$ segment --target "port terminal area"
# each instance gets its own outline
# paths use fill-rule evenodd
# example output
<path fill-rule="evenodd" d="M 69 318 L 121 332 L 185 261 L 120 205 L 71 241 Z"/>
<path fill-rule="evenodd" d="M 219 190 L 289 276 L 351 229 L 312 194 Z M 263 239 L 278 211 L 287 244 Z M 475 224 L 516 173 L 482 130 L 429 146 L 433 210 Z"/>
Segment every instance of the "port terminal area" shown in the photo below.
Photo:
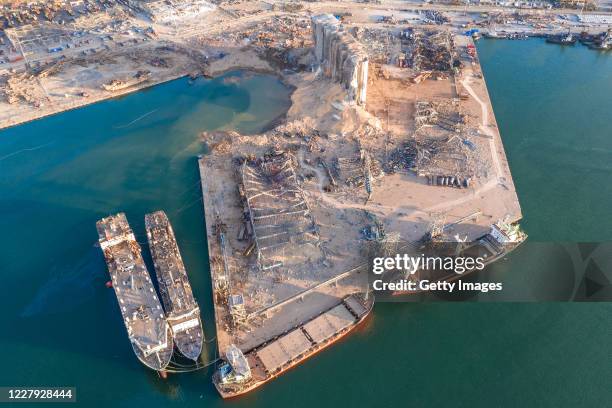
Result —
<path fill-rule="evenodd" d="M 256 135 L 229 131 L 203 132 L 201 136 L 209 151 L 198 158 L 203 198 L 219 355 L 224 356 L 236 347 L 246 356 L 342 303 L 346 297 L 366 291 L 372 245 L 391 240 L 400 248 L 441 232 L 453 239 L 474 241 L 490 232 L 493 224 L 515 225 L 522 217 L 520 207 L 472 37 L 443 28 L 344 23 L 331 14 L 311 17 L 303 40 L 309 51 L 299 55 L 305 66 L 315 67 L 283 76 L 283 80 L 294 89 L 291 106 L 280 124 Z M 338 49 L 336 61 L 325 53 Z"/>

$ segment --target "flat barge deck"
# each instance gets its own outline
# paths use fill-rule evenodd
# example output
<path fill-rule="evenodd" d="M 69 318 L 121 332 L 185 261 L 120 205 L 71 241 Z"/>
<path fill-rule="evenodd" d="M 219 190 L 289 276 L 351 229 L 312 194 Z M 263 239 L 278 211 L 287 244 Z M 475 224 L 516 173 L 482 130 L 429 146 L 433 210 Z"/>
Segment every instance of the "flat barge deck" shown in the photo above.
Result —
<path fill-rule="evenodd" d="M 172 330 L 175 344 L 180 353 L 191 360 L 197 361 L 202 351 L 203 339 L 203 332 L 200 315 L 200 310 L 194 296 L 172 227 L 165 212 L 159 211 L 145 215 L 145 227 L 158 282 L 162 300 L 167 316 L 167 320 Z"/>
<path fill-rule="evenodd" d="M 372 295 L 368 296 L 364 294 L 354 294 L 346 297 L 340 303 L 310 320 L 296 327 L 260 346 L 243 354 L 235 345 L 229 347 L 226 353 L 226 362 L 213 375 L 213 382 L 216 388 L 223 398 L 231 398 L 244 394 L 261 386 L 339 340 L 362 323 L 371 312 L 374 302 Z"/>
<path fill-rule="evenodd" d="M 134 351 L 139 360 L 148 367 L 157 371 L 163 370 L 169 363 L 173 353 L 173 340 L 171 331 L 141 254 L 141 250 L 123 212 L 100 220 L 96 223 L 100 246 L 104 254 L 125 326 Z"/>

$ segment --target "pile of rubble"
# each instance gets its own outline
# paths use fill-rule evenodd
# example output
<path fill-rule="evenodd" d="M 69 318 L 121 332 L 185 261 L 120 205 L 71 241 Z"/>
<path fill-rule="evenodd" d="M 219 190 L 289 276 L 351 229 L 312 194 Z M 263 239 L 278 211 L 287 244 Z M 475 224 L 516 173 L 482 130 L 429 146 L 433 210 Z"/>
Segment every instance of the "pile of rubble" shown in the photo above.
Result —
<path fill-rule="evenodd" d="M 345 185 L 351 188 L 357 188 L 364 187 L 369 197 L 373 191 L 374 182 L 384 177 L 384 173 L 380 162 L 371 156 L 370 152 L 364 148 L 360 148 L 358 153 L 352 156 L 346 157 L 339 157 L 335 158 L 332 164 L 333 174 L 337 180 L 339 180 Z"/>
<path fill-rule="evenodd" d="M 194 18 L 200 15 L 211 11 L 215 9 L 215 5 L 205 0 L 142 0 L 138 1 L 130 0 L 125 0 L 126 4 L 136 10 L 145 13 L 152 21 L 169 25 L 181 19 L 190 18 Z"/>
<path fill-rule="evenodd" d="M 282 151 L 272 151 L 263 157 L 250 159 L 244 158 L 238 159 L 236 163 L 239 180 L 239 192 L 244 208 L 244 226 L 238 239 L 253 239 L 245 254 L 255 251 L 260 269 L 264 271 L 284 267 L 289 267 L 292 263 L 289 258 L 301 255 L 314 259 L 317 253 L 321 256 L 320 250 L 315 247 L 319 240 L 318 229 L 295 172 L 296 159 L 289 153 Z"/>
<path fill-rule="evenodd" d="M 417 155 L 415 159 L 415 170 L 418 175 L 430 177 L 452 177 L 463 180 L 468 180 L 473 177 L 473 171 L 470 165 L 470 156 L 473 151 L 467 147 L 459 136 L 453 136 L 446 139 L 425 139 L 413 141 Z"/>
<path fill-rule="evenodd" d="M 423 19 L 425 23 L 434 24 L 440 25 L 445 24 L 450 22 L 450 19 L 441 12 L 434 10 L 426 10 L 423 12 L 422 19 Z"/>
<path fill-rule="evenodd" d="M 460 60 L 450 32 L 442 30 L 428 30 L 408 28 L 398 31 L 386 29 L 366 28 L 361 27 L 353 29 L 354 36 L 362 43 L 368 54 L 371 62 L 375 64 L 375 73 L 388 79 L 388 71 L 379 69 L 383 65 L 391 65 L 408 70 L 407 76 L 411 78 L 413 83 L 419 83 L 430 77 L 437 79 L 446 79 L 454 67 L 460 67 Z"/>
<path fill-rule="evenodd" d="M 123 4 L 129 4 L 134 0 L 54 0 L 52 1 L 5 1 L 0 7 L 0 28 L 6 29 L 15 28 L 30 24 L 39 24 L 42 22 L 54 23 L 60 25 L 75 23 L 80 19 L 92 16 L 102 16 L 119 12 L 127 15 Z"/>
<path fill-rule="evenodd" d="M 288 16 L 279 16 L 265 21 L 242 33 L 242 37 L 247 40 L 250 45 L 267 48 L 302 48 L 312 46 L 310 31 L 310 25 L 308 19 Z"/>
<path fill-rule="evenodd" d="M 415 168 L 415 162 L 417 155 L 416 143 L 409 141 L 411 142 L 406 142 L 399 148 L 393 150 L 388 156 L 388 158 L 385 164 L 385 173 L 392 174 L 398 172 L 404 172 L 416 169 Z"/>
<path fill-rule="evenodd" d="M 368 241 L 377 241 L 379 242 L 385 239 L 387 235 L 385 228 L 383 224 L 380 220 L 375 214 L 365 210 L 365 216 L 370 223 L 360 231 L 364 239 Z"/>
<path fill-rule="evenodd" d="M 9 104 L 15 104 L 22 101 L 35 107 L 42 107 L 48 98 L 44 90 L 40 85 L 37 76 L 26 73 L 22 73 L 11 76 L 7 80 L 2 89 L 6 99 Z"/>
<path fill-rule="evenodd" d="M 276 16 L 253 25 L 248 28 L 237 31 L 227 31 L 221 34 L 196 38 L 192 39 L 196 46 L 211 49 L 215 47 L 224 48 L 249 46 L 259 53 L 261 57 L 278 66 L 282 69 L 286 68 L 302 70 L 308 67 L 309 61 L 305 62 L 304 57 L 309 54 L 312 44 L 312 39 L 309 20 L 307 18 L 291 16 Z M 215 54 L 211 55 L 212 59 L 223 58 L 227 54 L 221 50 Z"/>
<path fill-rule="evenodd" d="M 478 146 L 471 140 L 476 131 L 467 125 L 466 117 L 458 108 L 456 104 L 450 101 L 442 100 L 436 102 L 428 101 L 415 101 L 415 131 L 412 138 L 390 153 L 385 164 L 385 171 L 389 173 L 409 171 L 427 178 L 428 184 L 462 188 L 469 187 L 472 179 L 480 175 L 484 166 Z"/>
<path fill-rule="evenodd" d="M 417 71 L 433 71 L 448 72 L 456 65 L 453 39 L 451 33 L 447 31 L 440 31 L 418 30 L 406 29 L 401 34 L 402 52 L 399 58 L 398 64 L 402 67 L 409 67 Z"/>
<path fill-rule="evenodd" d="M 76 11 L 72 5 L 67 1 L 61 2 L 57 1 L 53 2 L 44 2 L 20 2 L 14 5 L 8 4 L 2 5 L 0 9 L 0 25 L 3 29 L 16 27 L 41 21 L 54 21 L 58 23 L 62 23 L 74 16 Z"/>
<path fill-rule="evenodd" d="M 55 75 L 60 72 L 66 61 L 65 57 L 60 59 L 50 61 L 47 63 L 31 64 L 28 71 L 30 75 L 36 76 L 38 78 L 43 78 Z"/>
<path fill-rule="evenodd" d="M 458 111 L 455 106 L 447 102 L 443 102 L 415 101 L 415 132 L 426 131 L 426 127 L 431 127 L 436 126 L 445 131 L 457 133 L 462 131 L 466 122 L 465 115 Z"/>
<path fill-rule="evenodd" d="M 371 62 L 381 64 L 395 64 L 395 61 L 401 52 L 401 43 L 400 38 L 397 34 L 390 30 L 386 29 L 374 28 L 358 27 L 352 30 L 354 35 L 363 45 L 367 51 Z"/>
<path fill-rule="evenodd" d="M 474 175 L 474 161 L 478 159 L 477 152 L 469 147 L 461 137 L 455 136 L 445 139 L 412 139 L 404 143 L 402 147 L 395 150 L 391 153 L 384 169 L 389 173 L 403 171 L 410 171 L 427 178 L 428 184 L 462 188 L 468 188 Z"/>

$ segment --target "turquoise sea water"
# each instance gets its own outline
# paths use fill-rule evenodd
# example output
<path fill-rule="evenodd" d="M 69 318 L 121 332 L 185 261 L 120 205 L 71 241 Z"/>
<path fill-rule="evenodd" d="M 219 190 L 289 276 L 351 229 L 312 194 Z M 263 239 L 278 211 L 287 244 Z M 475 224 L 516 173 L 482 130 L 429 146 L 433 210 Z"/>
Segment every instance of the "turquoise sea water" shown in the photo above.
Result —
<path fill-rule="evenodd" d="M 583 46 L 564 47 L 546 43 L 542 40 L 533 39 L 528 41 L 506 41 L 486 40 L 479 42 L 478 49 L 494 109 L 523 211 L 524 225 L 532 240 L 586 242 L 612 240 L 612 218 L 609 213 L 612 202 L 612 184 L 606 182 L 612 171 L 612 54 L 593 51 Z"/>
<path fill-rule="evenodd" d="M 103 287 L 108 273 L 96 242 L 95 221 L 110 213 L 124 210 L 139 240 L 144 243 L 144 213 L 159 209 L 166 209 L 175 230 L 194 290 L 202 308 L 208 337 L 214 336 L 208 266 L 196 156 L 203 151 L 197 136 L 201 130 L 234 127 L 241 131 L 256 131 L 284 111 L 289 93 L 274 77 L 231 74 L 218 80 L 175 81 L 137 93 L 0 132 L 0 275 L 3 285 L 0 344 L 4 363 L 0 386 L 49 385 L 77 387 L 78 401 L 85 406 L 161 407 L 166 406 L 392 406 L 607 406 L 612 395 L 608 380 L 612 377 L 612 308 L 610 304 L 498 303 L 378 304 L 371 319 L 358 332 L 257 391 L 231 402 L 220 400 L 210 382 L 210 370 L 172 376 L 164 382 L 137 361 L 127 340 L 113 292 Z M 612 125 L 609 120 L 612 90 L 612 57 L 579 48 L 567 49 L 532 40 L 523 42 L 481 41 L 479 52 L 525 218 L 524 223 L 532 241 L 593 241 L 611 239 L 612 220 L 606 216 L 612 203 L 612 192 L 606 182 L 612 156 Z M 561 264 L 541 263 L 541 253 L 525 245 L 498 269 L 514 285 L 529 285 L 531 275 L 544 274 L 554 279 Z M 208 346 L 207 355 L 213 357 L 213 345 Z"/>

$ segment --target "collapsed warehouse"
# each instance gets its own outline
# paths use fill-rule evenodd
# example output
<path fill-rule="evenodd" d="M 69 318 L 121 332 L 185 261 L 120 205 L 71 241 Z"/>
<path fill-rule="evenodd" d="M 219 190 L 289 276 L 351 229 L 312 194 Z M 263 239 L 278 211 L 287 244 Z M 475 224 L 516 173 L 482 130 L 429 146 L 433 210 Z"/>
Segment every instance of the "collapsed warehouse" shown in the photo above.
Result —
<path fill-rule="evenodd" d="M 387 172 L 405 171 L 409 170 L 422 177 L 426 177 L 428 184 L 461 188 L 468 188 L 482 166 L 478 146 L 471 140 L 473 132 L 468 132 L 465 115 L 460 112 L 457 106 L 449 101 L 416 101 L 415 106 L 415 129 L 413 135 L 398 148 L 393 151 L 386 165 Z"/>
<path fill-rule="evenodd" d="M 363 212 L 341 211 L 317 199 L 317 180 L 323 181 L 326 174 L 340 193 L 353 191 L 356 196 L 372 181 L 382 177 L 381 164 L 364 149 L 356 150 L 353 143 L 342 153 L 329 149 L 332 155 L 322 154 L 334 142 L 327 136 L 296 120 L 259 135 L 242 135 L 235 132 L 207 132 L 202 135 L 214 154 L 200 157 L 200 167 L 207 219 L 215 237 L 209 240 L 210 254 L 217 310 L 221 324 L 219 333 L 225 343 L 227 336 L 242 347 L 253 347 L 283 332 L 287 326 L 318 314 L 321 308 L 356 289 L 356 281 L 362 282 L 363 275 L 355 276 L 357 271 L 346 273 L 358 260 L 350 255 L 361 245 L 359 229 L 351 226 L 363 224 Z M 287 315 L 277 312 L 291 302 L 300 302 L 300 312 Z M 343 228 L 344 234 L 337 236 L 338 228 Z"/>
<path fill-rule="evenodd" d="M 410 67 L 417 71 L 434 71 L 447 72 L 451 70 L 454 64 L 453 51 L 453 41 L 450 32 L 442 30 L 438 31 L 405 29 L 400 35 L 402 47 L 402 51 L 398 57 L 398 67 Z"/>
<path fill-rule="evenodd" d="M 452 35 L 449 31 L 443 30 L 419 29 L 409 28 L 398 30 L 356 27 L 351 30 L 358 41 L 363 43 L 371 61 L 376 64 L 394 66 L 406 70 L 412 78 L 413 82 L 418 83 L 432 75 L 436 78 L 444 78 L 448 76 L 453 68 L 458 68 L 460 64 L 456 53 Z"/>
<path fill-rule="evenodd" d="M 239 192 L 244 205 L 245 231 L 253 238 L 251 250 L 255 248 L 259 265 L 263 271 L 281 267 L 290 267 L 321 256 L 320 251 L 317 247 L 318 241 L 317 227 L 303 192 L 298 183 L 294 166 L 295 159 L 287 152 L 275 152 L 255 161 L 244 160 L 240 167 L 240 177 Z M 245 233 L 241 234 L 238 239 L 245 239 Z"/>

